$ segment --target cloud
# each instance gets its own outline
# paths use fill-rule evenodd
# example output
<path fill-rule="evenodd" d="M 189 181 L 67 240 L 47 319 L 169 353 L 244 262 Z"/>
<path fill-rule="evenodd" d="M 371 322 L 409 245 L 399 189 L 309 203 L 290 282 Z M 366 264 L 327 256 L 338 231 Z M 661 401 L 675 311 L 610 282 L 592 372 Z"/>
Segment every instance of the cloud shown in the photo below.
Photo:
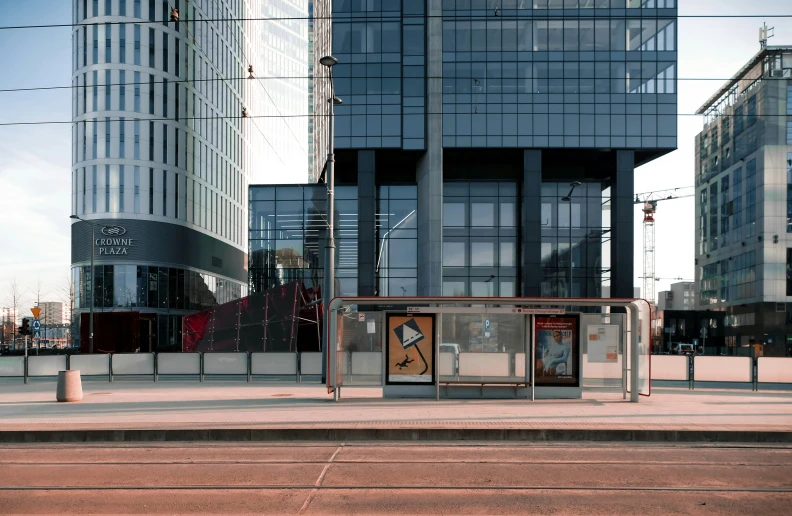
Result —
<path fill-rule="evenodd" d="M 68 273 L 70 262 L 70 224 L 68 218 L 71 200 L 71 178 L 67 131 L 48 131 L 47 139 L 38 139 L 41 143 L 52 141 L 52 145 L 41 145 L 39 153 L 30 152 L 29 135 L 17 133 L 0 139 L 0 156 L 4 157 L 0 165 L 0 205 L 3 217 L 0 228 L 0 300 L 7 290 L 11 280 L 15 277 L 22 291 L 34 290 L 40 280 L 43 293 L 53 290 L 57 284 L 61 284 Z"/>

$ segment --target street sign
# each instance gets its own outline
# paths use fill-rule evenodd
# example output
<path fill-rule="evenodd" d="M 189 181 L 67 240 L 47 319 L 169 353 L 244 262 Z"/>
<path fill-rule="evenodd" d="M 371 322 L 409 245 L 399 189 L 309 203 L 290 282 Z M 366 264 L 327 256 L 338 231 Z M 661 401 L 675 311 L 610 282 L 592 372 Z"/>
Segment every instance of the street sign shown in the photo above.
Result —
<path fill-rule="evenodd" d="M 41 324 L 39 320 L 35 318 L 32 324 L 32 327 L 34 331 L 39 331 L 41 328 Z"/>
<path fill-rule="evenodd" d="M 490 320 L 488 319 L 485 320 L 484 329 L 484 336 L 485 338 L 489 338 L 490 336 Z"/>
<path fill-rule="evenodd" d="M 34 316 L 35 319 L 38 319 L 41 311 L 41 308 L 35 307 L 33 308 L 31 308 L 31 312 Z"/>

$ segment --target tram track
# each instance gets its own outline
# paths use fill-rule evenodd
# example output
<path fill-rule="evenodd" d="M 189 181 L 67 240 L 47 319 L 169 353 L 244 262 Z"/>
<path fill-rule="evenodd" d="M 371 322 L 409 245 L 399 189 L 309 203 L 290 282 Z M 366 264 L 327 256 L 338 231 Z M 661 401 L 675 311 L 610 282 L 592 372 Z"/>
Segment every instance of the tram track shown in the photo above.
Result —
<path fill-rule="evenodd" d="M 703 444 L 534 443 L 326 443 L 181 443 L 152 445 L 148 443 L 89 443 L 0 445 L 0 512 L 7 514 L 61 513 L 218 514 L 498 514 L 555 513 L 576 516 L 698 514 L 714 515 L 787 513 L 792 504 L 792 446 Z"/>

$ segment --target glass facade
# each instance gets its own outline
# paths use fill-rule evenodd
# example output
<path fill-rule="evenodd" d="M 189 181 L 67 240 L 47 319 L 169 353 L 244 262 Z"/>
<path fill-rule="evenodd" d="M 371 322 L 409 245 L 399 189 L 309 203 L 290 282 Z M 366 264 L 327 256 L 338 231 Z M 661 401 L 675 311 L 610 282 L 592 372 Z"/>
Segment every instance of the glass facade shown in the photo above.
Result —
<path fill-rule="evenodd" d="M 602 287 L 610 284 L 610 261 L 603 249 L 608 246 L 612 236 L 610 219 L 611 207 L 610 189 L 607 183 L 591 182 L 572 188 L 566 183 L 543 183 L 541 194 L 541 222 L 542 226 L 541 257 L 542 276 L 541 295 L 548 297 L 602 297 Z"/>
<path fill-rule="evenodd" d="M 101 265 L 95 267 L 95 273 L 92 279 L 89 266 L 72 268 L 72 272 L 75 289 L 75 309 L 89 309 L 92 292 L 95 302 L 94 309 L 133 308 L 157 308 L 169 310 L 180 310 L 195 311 L 240 298 L 246 294 L 247 288 L 234 281 L 213 275 L 180 268 L 130 265 Z"/>
<path fill-rule="evenodd" d="M 676 0 L 587 0 L 583 1 L 443 0 L 442 9 L 442 59 L 442 143 L 445 148 L 469 147 L 676 148 L 676 83 Z M 333 52 L 340 62 L 334 69 L 336 91 L 345 104 L 336 108 L 337 148 L 384 148 L 425 149 L 426 114 L 426 98 L 426 48 L 427 34 L 424 0 L 369 2 L 338 0 L 333 3 Z"/>
<path fill-rule="evenodd" d="M 378 191 L 376 218 L 377 244 L 376 262 L 377 295 L 384 296 L 417 296 L 417 269 L 418 265 L 417 242 L 418 211 L 417 206 L 417 187 L 412 185 L 379 186 Z"/>
<path fill-rule="evenodd" d="M 335 108 L 335 144 L 337 148 L 388 148 L 425 149 L 426 81 L 424 0 L 369 2 L 349 0 L 333 1 L 333 55 L 340 61 L 333 71 L 336 95 L 343 99 L 344 104 Z"/>
<path fill-rule="evenodd" d="M 326 190 L 324 186 L 306 185 L 302 186 L 253 186 L 250 190 L 249 276 L 251 292 L 259 292 L 300 279 L 309 287 L 321 286 L 326 228 Z M 357 295 L 357 249 L 358 227 L 357 188 L 353 186 L 340 186 L 335 188 L 336 202 L 335 225 L 336 253 L 336 287 L 341 295 Z"/>
<path fill-rule="evenodd" d="M 511 297 L 523 295 L 521 284 L 522 268 L 521 220 L 522 206 L 518 182 L 453 182 L 443 183 L 443 296 L 492 296 Z M 250 292 L 259 292 L 297 280 L 304 281 L 308 287 L 321 286 L 324 265 L 325 213 L 326 190 L 323 185 L 296 186 L 250 186 Z M 563 200 L 569 189 L 568 183 L 544 183 L 541 194 L 542 231 L 541 251 L 542 295 L 548 297 L 602 297 L 602 287 L 610 278 L 609 261 L 603 250 L 610 242 L 610 190 L 605 183 L 592 182 L 577 186 L 567 201 Z M 417 185 L 382 185 L 377 188 L 375 219 L 376 247 L 374 251 L 376 289 L 374 294 L 380 296 L 417 296 L 418 267 L 418 227 L 422 219 L 417 204 Z M 359 227 L 368 222 L 361 219 L 357 186 L 336 187 L 336 246 L 337 288 L 341 295 L 358 295 Z"/>
<path fill-rule="evenodd" d="M 518 295 L 518 255 L 519 237 L 517 184 L 512 182 L 490 183 L 446 182 L 443 186 L 443 296 L 497 296 L 512 297 Z"/>
<path fill-rule="evenodd" d="M 545 3 L 543 11 L 536 2 L 511 2 L 511 8 L 490 2 L 493 11 L 502 8 L 503 14 L 495 18 L 478 2 L 443 2 L 443 147 L 674 147 L 676 143 L 676 22 L 673 17 L 660 18 L 657 10 L 637 9 L 627 11 L 626 17 L 594 18 L 592 9 L 594 2 Z"/>
<path fill-rule="evenodd" d="M 792 72 L 792 46 L 771 46 L 762 50 L 708 100 L 697 112 L 706 117 L 703 130 L 696 136 L 695 177 L 697 204 L 696 280 L 699 292 L 697 308 L 718 311 L 726 316 L 725 338 L 728 346 L 747 348 L 751 342 L 763 345 L 764 356 L 784 356 L 789 352 L 792 341 L 792 306 L 788 279 L 792 202 L 790 152 L 787 130 Z"/>

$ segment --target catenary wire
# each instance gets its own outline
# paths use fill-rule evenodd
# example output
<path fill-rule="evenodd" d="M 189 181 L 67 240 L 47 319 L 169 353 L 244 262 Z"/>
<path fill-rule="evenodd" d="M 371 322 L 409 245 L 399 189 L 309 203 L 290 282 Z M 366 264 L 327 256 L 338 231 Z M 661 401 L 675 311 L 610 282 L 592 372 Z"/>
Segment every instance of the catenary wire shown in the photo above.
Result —
<path fill-rule="evenodd" d="M 331 115 L 315 114 L 277 115 L 251 115 L 243 116 L 239 115 L 199 117 L 180 117 L 179 121 L 185 120 L 240 119 L 248 118 L 252 119 L 273 118 L 292 118 L 321 117 L 330 117 Z M 97 122 L 106 123 L 108 122 L 97 118 L 85 118 L 87 119 L 77 120 L 14 122 L 0 122 L 0 126 L 21 126 L 44 125 L 55 125 L 76 124 L 84 122 Z M 145 121 L 175 121 L 175 119 L 170 117 L 166 118 L 158 117 L 160 118 L 125 118 L 124 122 Z M 668 116 L 694 116 L 699 117 L 712 116 L 714 115 L 703 113 L 669 113 Z M 790 115 L 780 114 L 766 114 L 762 115 L 756 115 L 757 119 L 761 118 L 778 117 L 787 117 Z M 334 113 L 334 118 L 341 118 L 361 115 L 349 113 L 345 114 Z M 724 114 L 720 114 L 715 118 L 726 117 L 746 116 L 748 115 Z M 425 115 L 441 115 L 450 113 L 426 112 L 418 114 Z M 488 113 L 451 113 L 452 114 L 486 115 Z M 109 122 L 113 124 L 122 120 L 110 118 Z M 498 114 L 519 114 L 517 113 L 495 113 Z M 555 114 L 553 113 L 540 113 L 543 114 Z M 530 115 L 533 113 L 524 113 Z M 625 112 L 621 115 L 627 115 Z"/>
<path fill-rule="evenodd" d="M 285 167 L 286 163 L 261 129 L 253 118 L 265 118 L 265 116 L 261 116 L 253 117 L 249 115 L 244 116 L 226 117 L 200 117 L 203 119 L 222 119 L 235 118 L 240 119 L 249 118 L 254 127 L 258 130 L 262 137 L 272 150 L 276 156 Z M 296 135 L 292 132 L 285 119 L 272 98 L 264 87 L 264 90 L 278 113 L 278 117 L 282 119 L 287 126 L 295 139 L 297 139 Z M 322 220 L 329 226 L 329 222 L 326 217 L 312 199 L 310 199 L 311 204 L 313 205 Z M 217 75 L 219 75 L 219 79 L 227 83 L 233 88 L 232 79 L 224 78 L 219 68 L 213 66 Z M 195 35 L 189 28 L 189 24 L 185 21 L 183 21 L 185 30 L 188 34 L 195 42 L 198 38 Z M 206 53 L 200 45 L 194 45 L 198 50 L 209 63 L 213 63 L 213 61 Z M 238 45 L 239 50 L 242 54 L 246 61 L 250 64 L 250 62 L 245 55 L 241 45 Z M 168 6 L 173 9 L 173 6 L 168 1 Z M 240 100 L 241 107 L 244 108 L 244 103 Z M 266 118 L 275 118 L 274 114 L 273 116 L 266 116 Z M 304 188 L 300 185 L 301 190 L 305 193 Z M 302 152 L 307 152 L 304 148 Z M 170 23 L 179 23 L 177 22 L 167 22 Z M 250 79 L 242 79 L 246 81 Z M 299 145 L 299 140 L 297 140 Z"/>
<path fill-rule="evenodd" d="M 440 15 L 418 14 L 380 14 L 372 17 L 379 19 L 390 20 L 445 18 L 446 19 L 484 19 L 497 18 L 501 20 L 512 21 L 529 19 L 546 20 L 555 20 L 561 18 L 595 19 L 594 16 L 533 16 L 529 16 L 473 14 L 450 14 Z M 678 15 L 666 15 L 642 16 L 639 12 L 632 15 L 608 16 L 607 19 L 634 19 L 638 18 L 651 19 L 727 19 L 760 18 L 768 19 L 781 18 L 792 18 L 792 14 L 740 14 L 728 15 L 724 14 Z M 333 16 L 315 17 L 270 17 L 195 19 L 180 18 L 179 22 L 201 23 L 232 22 L 244 22 L 263 21 L 268 22 L 306 20 L 333 20 Z M 103 25 L 125 24 L 131 22 L 126 21 L 107 21 L 88 23 L 45 24 L 35 25 L 0 26 L 1 30 L 85 27 Z M 140 25 L 157 24 L 162 24 L 163 20 L 152 21 L 135 18 Z M 481 11 L 490 12 L 489 8 Z M 335 20 L 341 19 L 336 15 Z M 349 20 L 358 20 L 350 17 Z"/>
<path fill-rule="evenodd" d="M 231 79 L 228 79 L 223 76 L 221 71 L 215 66 L 213 60 L 208 56 L 200 45 L 195 45 L 195 47 L 212 66 L 214 69 L 214 73 L 220 77 L 216 78 L 227 83 L 233 88 L 233 84 L 230 83 Z M 261 129 L 260 129 L 253 119 L 251 121 L 276 156 L 285 167 L 286 163 L 283 159 Z M 194 33 L 190 32 L 189 25 L 184 21 L 184 30 L 191 36 L 194 41 L 197 39 Z M 192 118 L 193 120 L 200 119 L 213 119 L 236 118 L 248 118 L 250 117 L 208 117 Z M 168 2 L 169 7 L 173 8 L 173 6 Z M 157 121 L 154 119 L 149 119 L 149 121 Z M 180 28 L 176 31 L 180 33 Z M 170 23 L 179 23 L 177 22 L 167 22 Z M 168 117 L 164 120 L 170 120 Z M 176 109 L 178 110 L 178 105 Z"/>
<path fill-rule="evenodd" d="M 133 82 L 87 85 L 76 85 L 48 86 L 13 88 L 0 88 L 0 93 L 40 91 L 68 89 L 82 89 L 95 87 L 102 88 L 109 87 L 143 85 L 148 85 L 152 82 L 143 81 Z M 250 80 L 249 75 L 240 77 L 199 79 L 190 79 L 168 80 L 168 84 L 180 84 L 236 80 Z M 267 76 L 263 77 L 255 76 L 259 80 L 310 80 L 318 78 L 327 80 L 328 76 Z M 701 82 L 706 81 L 747 81 L 755 79 L 718 78 L 694 77 L 680 78 L 673 79 L 679 81 Z M 426 76 L 425 79 L 480 79 L 477 77 L 455 76 L 451 77 Z M 764 77 L 762 81 L 789 80 L 789 77 Z M 366 79 L 366 76 L 343 76 L 336 79 Z M 164 84 L 164 81 L 154 81 L 154 84 Z M 524 80 L 534 80 L 532 78 L 524 78 Z M 88 67 L 93 65 L 85 65 Z M 609 78 L 606 80 L 614 80 Z"/>
<path fill-rule="evenodd" d="M 283 115 L 275 101 L 271 96 L 269 92 L 262 82 L 259 79 L 254 70 L 254 76 L 258 81 L 259 84 L 279 115 Z M 284 123 L 303 152 L 307 153 L 307 151 L 302 144 L 284 117 L 283 119 Z M 247 64 L 252 66 L 252 61 L 247 56 L 244 51 L 244 45 L 238 45 L 238 49 Z M 221 9 L 217 2 L 217 0 L 213 0 L 214 5 L 219 9 Z"/>
<path fill-rule="evenodd" d="M 266 95 L 269 99 L 276 111 L 280 115 L 282 115 L 281 111 L 269 93 L 264 85 L 259 80 L 259 83 L 263 90 Z M 302 151 L 307 153 L 307 150 L 304 148 L 294 132 L 286 120 L 287 119 L 282 119 L 287 128 L 294 138 L 300 147 Z M 252 61 L 246 56 L 242 45 L 237 45 L 237 48 L 248 65 L 252 65 Z M 187 32 L 192 35 L 193 41 L 197 40 L 196 39 L 195 34 L 190 31 L 188 22 L 185 19 L 183 22 Z M 168 1 L 167 3 L 171 10 L 175 10 L 175 7 Z M 214 5 L 221 11 L 220 7 L 217 3 L 217 0 L 213 0 Z M 175 23 L 177 24 L 183 21 L 181 20 L 174 22 L 166 22 L 169 23 Z M 202 52 L 207 59 L 211 61 L 207 55 Z M 181 31 L 177 29 L 177 33 Z M 285 164 L 281 158 L 281 162 Z M 270 145 L 274 151 L 275 149 Z"/>

